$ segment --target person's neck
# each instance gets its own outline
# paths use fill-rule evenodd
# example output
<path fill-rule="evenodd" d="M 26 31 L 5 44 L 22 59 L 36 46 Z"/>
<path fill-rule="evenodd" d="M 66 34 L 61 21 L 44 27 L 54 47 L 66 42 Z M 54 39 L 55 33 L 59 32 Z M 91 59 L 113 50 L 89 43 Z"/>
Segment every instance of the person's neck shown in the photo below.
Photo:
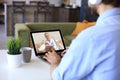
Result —
<path fill-rule="evenodd" d="M 113 8 L 115 8 L 111 5 L 106 5 L 101 3 L 98 7 L 98 11 L 99 15 L 103 14 L 104 12 Z"/>

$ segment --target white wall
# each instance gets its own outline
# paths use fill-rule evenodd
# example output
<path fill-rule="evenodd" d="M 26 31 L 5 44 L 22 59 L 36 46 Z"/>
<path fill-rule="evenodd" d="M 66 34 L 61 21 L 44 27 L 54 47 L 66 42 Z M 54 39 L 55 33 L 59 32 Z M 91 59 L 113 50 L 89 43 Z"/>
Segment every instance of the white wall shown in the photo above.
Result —
<path fill-rule="evenodd" d="M 29 1 L 46 1 L 44 0 L 5 0 L 5 2 L 9 3 L 7 4 L 12 4 L 12 1 L 26 1 L 27 4 L 29 4 Z M 50 4 L 58 3 L 56 2 L 62 2 L 62 0 L 47 0 L 51 3 Z M 0 1 L 1 1 L 2 0 L 0 0 Z"/>
<path fill-rule="evenodd" d="M 81 6 L 81 0 L 70 0 L 70 4 L 72 5 L 75 4 L 77 6 Z"/>
<path fill-rule="evenodd" d="M 6 4 L 12 4 L 12 1 L 26 1 L 26 4 L 29 4 L 29 1 L 44 1 L 46 0 L 2 0 L 4 1 L 8 3 Z M 81 0 L 70 0 L 70 4 L 73 4 L 75 1 L 75 3 L 77 6 L 81 6 Z M 49 4 L 61 3 L 59 4 L 63 3 L 64 0 L 47 0 L 51 3 Z M 1 0 L 0 1 L 3 1 Z"/>

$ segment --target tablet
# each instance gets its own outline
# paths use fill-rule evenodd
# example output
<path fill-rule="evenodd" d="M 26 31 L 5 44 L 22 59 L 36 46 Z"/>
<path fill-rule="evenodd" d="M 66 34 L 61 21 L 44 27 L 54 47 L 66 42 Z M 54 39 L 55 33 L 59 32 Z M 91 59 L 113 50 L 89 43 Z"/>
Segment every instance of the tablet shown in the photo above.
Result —
<path fill-rule="evenodd" d="M 61 31 L 58 29 L 54 30 L 48 30 L 34 31 L 30 32 L 31 37 L 34 49 L 36 57 L 37 56 L 43 55 L 47 52 L 52 50 L 50 49 L 53 49 L 57 52 L 59 52 L 57 53 L 61 52 L 66 49 L 65 46 L 62 35 Z"/>

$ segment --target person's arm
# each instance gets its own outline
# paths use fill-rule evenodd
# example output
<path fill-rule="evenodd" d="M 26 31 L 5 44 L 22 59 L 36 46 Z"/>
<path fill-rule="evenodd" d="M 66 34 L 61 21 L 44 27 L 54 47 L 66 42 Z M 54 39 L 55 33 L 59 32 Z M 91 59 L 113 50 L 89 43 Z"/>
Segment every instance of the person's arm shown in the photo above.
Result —
<path fill-rule="evenodd" d="M 51 66 L 50 65 L 51 69 L 50 67 L 51 71 L 50 69 L 51 76 L 53 71 L 57 66 L 58 66 L 61 60 L 60 56 L 56 53 L 54 49 L 52 49 L 51 53 L 49 50 L 48 54 L 47 52 L 43 58 L 47 60 L 50 64 Z"/>
<path fill-rule="evenodd" d="M 50 68 L 50 73 L 52 79 L 52 74 L 54 70 L 55 70 L 58 65 L 51 65 Z"/>
<path fill-rule="evenodd" d="M 81 80 L 88 76 L 93 69 L 94 68 L 95 54 L 97 52 L 94 52 L 94 48 L 95 48 L 93 43 L 91 41 L 91 37 L 86 36 L 88 35 L 88 34 L 84 36 L 79 35 L 78 37 L 73 40 L 67 52 L 62 59 L 60 57 L 56 57 L 59 55 L 55 53 L 57 52 L 51 51 L 53 52 L 48 52 L 45 57 L 51 65 L 51 75 L 53 80 Z"/>

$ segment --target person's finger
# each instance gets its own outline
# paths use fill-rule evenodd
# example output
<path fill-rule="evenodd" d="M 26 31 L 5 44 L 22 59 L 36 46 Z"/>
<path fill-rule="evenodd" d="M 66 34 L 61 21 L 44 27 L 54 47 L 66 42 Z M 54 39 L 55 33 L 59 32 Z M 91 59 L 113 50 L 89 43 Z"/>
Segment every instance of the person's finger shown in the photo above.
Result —
<path fill-rule="evenodd" d="M 64 50 L 61 54 L 61 56 L 65 56 L 63 55 L 68 51 Z"/>
<path fill-rule="evenodd" d="M 44 55 L 49 56 L 50 53 L 49 52 Z"/>
<path fill-rule="evenodd" d="M 49 59 L 49 53 L 47 53 L 42 57 L 47 60 Z"/>
<path fill-rule="evenodd" d="M 61 53 L 66 53 L 66 50 L 65 50 Z"/>
<path fill-rule="evenodd" d="M 53 52 L 55 52 L 55 49 L 53 48 L 50 50 Z"/>
<path fill-rule="evenodd" d="M 49 60 L 50 60 L 48 56 L 43 56 L 43 60 L 44 59 L 50 63 L 51 64 Z"/>
<path fill-rule="evenodd" d="M 44 58 L 42 59 L 46 59 L 47 60 L 48 59 L 46 55 L 42 57 Z"/>
<path fill-rule="evenodd" d="M 47 55 L 50 56 L 56 55 L 54 54 L 56 53 L 55 50 L 52 50 L 52 53 L 50 50 Z"/>

